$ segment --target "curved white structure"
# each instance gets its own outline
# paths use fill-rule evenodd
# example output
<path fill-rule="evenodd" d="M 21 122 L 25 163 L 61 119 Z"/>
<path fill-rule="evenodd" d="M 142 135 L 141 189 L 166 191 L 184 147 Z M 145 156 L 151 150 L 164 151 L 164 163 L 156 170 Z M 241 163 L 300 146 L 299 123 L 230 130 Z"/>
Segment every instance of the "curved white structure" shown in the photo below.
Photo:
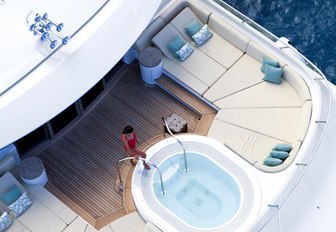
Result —
<path fill-rule="evenodd" d="M 161 0 L 131 0 L 63 1 L 29 1 L 9 0 L 0 5 L 0 22 L 2 33 L 0 37 L 0 148 L 14 142 L 42 125 L 57 115 L 78 99 L 96 84 L 123 56 L 150 22 L 161 3 Z M 226 224 L 216 230 L 289 232 L 304 231 L 332 231 L 336 226 L 336 221 L 331 219 L 336 215 L 335 203 L 336 156 L 332 153 L 336 148 L 334 136 L 336 132 L 336 89 L 306 58 L 301 55 L 288 43 L 279 41 L 277 47 L 273 40 L 260 33 L 266 31 L 256 25 L 257 30 L 251 28 L 252 21 L 243 17 L 239 19 L 228 13 L 222 16 L 266 49 L 287 61 L 288 65 L 300 74 L 309 88 L 312 99 L 312 112 L 307 133 L 294 161 L 286 170 L 276 173 L 266 173 L 256 169 L 221 144 L 208 138 L 188 135 L 178 137 L 187 144 L 187 148 L 198 153 L 207 154 L 214 163 L 233 174 L 243 188 L 252 185 L 253 197 L 250 211 L 240 210 L 248 213 L 235 227 L 225 228 Z M 154 168 L 147 173 L 140 164 L 135 170 L 132 189 L 136 204 L 141 215 L 165 231 L 198 231 L 196 227 L 190 227 L 174 216 L 156 200 L 152 189 Z M 30 31 L 25 19 L 31 11 L 42 14 L 47 12 L 50 18 L 65 25 L 62 34 L 71 36 L 70 42 L 65 46 L 60 46 L 52 50 Z M 154 164 L 159 164 L 169 156 L 181 152 L 181 147 L 171 138 L 154 145 L 147 151 L 148 157 Z M 211 0 L 193 0 L 194 4 L 213 5 Z M 221 8 L 212 6 L 219 14 L 223 13 Z M 169 4 L 180 0 L 164 0 Z M 202 144 L 195 148 L 193 143 Z M 293 219 L 293 214 L 300 216 Z"/>
<path fill-rule="evenodd" d="M 84 94 L 102 78 L 122 57 L 135 41 L 150 21 L 161 3 L 161 0 L 148 0 L 145 5 L 142 0 L 119 0 L 107 1 L 101 0 L 99 1 L 6 1 L 0 8 L 0 19 L 2 32 L 0 47 L 1 52 L 0 59 L 0 126 L 1 130 L 0 143 L 1 148 L 15 141 L 43 124 L 61 112 Z M 38 36 L 34 36 L 26 22 L 26 18 L 31 11 L 42 14 L 47 13 L 51 19 L 64 23 L 63 35 L 70 35 L 71 39 L 68 44 L 52 50 L 45 44 L 41 43 Z"/>
<path fill-rule="evenodd" d="M 190 166 L 190 170 L 182 177 L 188 179 L 184 182 L 189 183 L 185 186 L 180 186 L 179 191 L 183 191 L 184 188 L 191 184 L 201 169 L 202 164 L 195 164 L 193 159 L 192 154 L 188 157 L 189 153 L 199 154 L 209 161 L 204 163 L 213 163 L 212 171 L 219 167 L 223 173 L 228 173 L 234 178 L 240 189 L 241 201 L 239 209 L 233 218 L 219 225 L 210 218 L 208 222 L 200 216 L 199 221 L 204 221 L 204 228 L 192 224 L 177 216 L 170 207 L 168 208 L 162 204 L 155 193 L 154 186 L 161 185 L 157 180 L 158 171 L 154 167 L 148 171 L 144 170 L 142 165 L 138 165 L 135 170 L 132 181 L 132 191 L 135 203 L 139 212 L 145 219 L 150 221 L 164 231 L 205 231 L 209 230 L 214 231 L 246 231 L 256 219 L 259 213 L 261 202 L 261 191 L 259 182 L 253 169 L 249 164 L 223 145 L 211 138 L 195 135 L 182 135 L 178 137 L 185 146 L 187 162 Z M 168 186 L 169 181 L 167 177 L 172 175 L 172 171 L 177 172 L 174 168 L 165 170 L 161 165 L 166 165 L 165 161 L 172 156 L 183 153 L 180 144 L 173 138 L 168 138 L 152 146 L 147 152 L 147 159 L 151 162 L 157 165 L 163 176 L 163 185 Z M 209 172 L 209 176 L 204 179 L 198 177 L 197 180 L 198 185 L 192 185 L 196 189 L 200 186 L 219 198 L 224 198 L 224 190 L 219 192 L 211 186 L 209 178 L 217 183 L 217 188 L 221 189 L 220 182 L 225 181 L 222 179 L 216 182 L 216 176 L 222 174 L 215 172 L 212 177 L 210 170 L 203 170 Z M 165 189 L 167 200 L 174 200 L 179 193 L 174 192 L 173 188 Z M 189 206 L 184 206 L 186 202 L 176 199 L 176 201 L 170 203 L 176 204 L 180 211 L 187 210 Z M 191 213 L 190 217 L 199 217 Z M 211 224 L 217 224 L 212 229 Z M 222 204 L 219 201 L 215 204 Z M 210 228 L 206 228 L 209 223 Z"/>

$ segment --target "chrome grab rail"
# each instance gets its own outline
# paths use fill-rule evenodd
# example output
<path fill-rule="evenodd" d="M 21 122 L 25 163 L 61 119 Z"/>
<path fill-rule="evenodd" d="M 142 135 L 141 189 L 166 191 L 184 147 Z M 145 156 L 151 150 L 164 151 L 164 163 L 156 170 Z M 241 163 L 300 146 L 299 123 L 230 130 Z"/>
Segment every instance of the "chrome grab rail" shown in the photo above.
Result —
<path fill-rule="evenodd" d="M 184 160 L 185 172 L 189 171 L 188 170 L 187 162 L 186 153 L 183 143 L 177 138 L 175 137 L 168 126 L 167 122 L 164 118 L 163 116 L 162 119 L 164 123 L 166 128 L 169 133 L 181 146 L 183 150 Z"/>
<path fill-rule="evenodd" d="M 120 163 L 127 160 L 136 160 L 136 158 L 132 157 L 128 157 L 118 160 L 116 164 L 118 172 L 119 180 L 118 190 L 123 191 L 123 182 L 121 176 L 120 167 Z M 141 157 L 138 157 L 138 160 L 141 160 L 151 165 L 158 170 L 159 175 L 160 177 L 162 193 L 164 196 L 165 192 L 163 182 L 162 174 L 160 170 L 156 165 L 149 161 Z"/>
<path fill-rule="evenodd" d="M 121 176 L 120 167 L 120 163 L 127 160 L 132 160 L 130 159 L 134 160 L 136 158 L 132 157 L 127 157 L 122 159 L 121 159 L 116 162 L 117 169 L 119 178 L 119 182 L 118 189 L 121 191 L 123 191 L 123 182 Z"/>
<path fill-rule="evenodd" d="M 162 191 L 162 195 L 165 195 L 165 193 L 163 181 L 162 174 L 159 168 L 153 163 L 148 160 L 145 159 L 141 157 L 138 158 L 138 159 L 143 161 L 157 169 L 158 172 L 160 177 L 161 187 Z"/>

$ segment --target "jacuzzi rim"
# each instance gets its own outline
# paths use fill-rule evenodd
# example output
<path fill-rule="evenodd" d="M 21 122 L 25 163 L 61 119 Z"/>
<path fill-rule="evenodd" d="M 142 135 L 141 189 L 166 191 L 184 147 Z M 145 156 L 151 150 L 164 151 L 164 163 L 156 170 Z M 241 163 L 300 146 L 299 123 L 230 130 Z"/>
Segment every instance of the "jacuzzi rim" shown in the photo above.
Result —
<path fill-rule="evenodd" d="M 229 149 L 225 145 L 210 137 L 193 134 L 184 134 L 175 136 L 183 142 L 201 143 L 201 144 L 206 145 L 218 151 L 223 151 L 228 160 L 238 167 L 238 171 L 244 173 L 248 180 L 250 187 L 250 189 L 245 193 L 246 185 L 240 182 L 240 176 L 238 183 L 243 185 L 245 190 L 241 191 L 245 194 L 249 192 L 253 193 L 252 203 L 250 199 L 248 200 L 250 207 L 249 211 L 246 211 L 244 218 L 236 225 L 234 225 L 234 231 L 238 230 L 241 231 L 247 231 L 253 224 L 259 215 L 262 199 L 262 193 L 258 177 L 255 171 L 251 165 Z M 144 197 L 142 187 L 149 187 L 142 184 L 144 173 L 146 173 L 141 165 L 137 165 L 134 170 L 132 181 L 132 187 L 131 189 L 137 211 L 145 221 L 149 221 L 160 228 L 165 231 L 179 231 L 184 227 L 188 232 L 194 228 L 180 219 L 176 217 L 177 219 L 172 219 L 171 212 L 166 207 L 154 208 L 149 206 L 151 199 L 152 198 Z M 177 143 L 175 139 L 171 137 L 165 139 L 160 141 L 152 146 L 146 151 L 148 159 L 151 159 L 153 155 L 168 145 L 172 145 Z M 176 227 L 173 220 L 180 221 L 181 225 Z M 203 228 L 197 228 L 197 231 L 205 231 L 210 230 Z M 219 226 L 220 230 L 227 229 L 225 226 Z M 163 209 L 164 212 L 158 213 L 157 209 Z M 238 212 L 245 213 L 240 208 Z M 159 201 L 156 198 L 155 201 Z"/>
<path fill-rule="evenodd" d="M 176 216 L 171 210 L 164 205 L 156 198 L 155 199 L 160 205 L 168 211 L 179 220 L 184 223 L 189 225 L 191 227 L 196 229 L 209 230 L 214 230 L 219 229 L 230 223 L 237 217 L 241 210 L 243 205 L 244 196 L 245 196 L 240 182 L 235 175 L 233 175 L 231 171 L 228 170 L 217 162 L 211 157 L 205 154 L 199 152 L 188 150 L 186 150 L 186 153 L 192 153 L 198 155 L 199 155 L 208 159 L 215 165 L 221 169 L 225 172 L 230 175 L 230 177 L 234 180 L 237 185 L 238 186 L 240 199 L 238 208 L 232 217 L 224 223 L 218 226 L 208 227 L 197 227 L 190 224 Z M 175 152 L 177 153 L 168 156 L 159 163 L 155 165 L 159 168 L 161 164 L 170 158 L 177 155 L 182 155 L 181 152 Z M 155 170 L 151 176 L 151 183 L 154 183 L 154 179 L 155 173 L 159 170 Z M 155 191 L 154 193 L 154 188 L 152 188 L 152 191 L 153 195 L 156 195 Z"/>

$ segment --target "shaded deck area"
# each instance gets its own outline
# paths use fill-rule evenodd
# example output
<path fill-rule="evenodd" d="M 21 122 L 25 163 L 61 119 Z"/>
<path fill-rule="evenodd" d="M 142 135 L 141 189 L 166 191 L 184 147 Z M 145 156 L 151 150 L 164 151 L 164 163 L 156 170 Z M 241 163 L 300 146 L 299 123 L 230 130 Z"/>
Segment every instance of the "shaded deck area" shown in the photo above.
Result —
<path fill-rule="evenodd" d="M 44 150 L 38 155 L 44 162 L 49 177 L 48 190 L 50 191 L 96 228 L 100 228 L 104 225 L 127 213 L 124 206 L 122 194 L 116 190 L 116 181 L 118 174 L 115 162 L 127 156 L 121 142 L 121 132 L 124 126 L 131 125 L 136 129 L 139 146 L 163 133 L 161 116 L 167 117 L 172 113 L 178 114 L 188 122 L 188 132 L 195 132 L 202 115 L 187 107 L 160 87 L 149 88 L 142 84 L 137 63 L 129 66 L 124 65 L 113 80 L 117 84 L 111 84 L 88 111 L 73 123 Z"/>

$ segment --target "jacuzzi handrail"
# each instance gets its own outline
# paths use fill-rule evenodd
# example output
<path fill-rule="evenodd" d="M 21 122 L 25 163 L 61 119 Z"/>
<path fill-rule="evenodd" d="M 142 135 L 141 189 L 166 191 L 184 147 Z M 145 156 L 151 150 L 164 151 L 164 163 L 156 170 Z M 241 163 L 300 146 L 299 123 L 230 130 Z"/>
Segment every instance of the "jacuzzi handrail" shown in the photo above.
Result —
<path fill-rule="evenodd" d="M 121 176 L 120 168 L 118 167 L 120 167 L 120 163 L 124 161 L 134 159 L 134 157 L 127 157 L 122 159 L 121 159 L 116 162 L 117 169 L 118 171 L 119 181 L 119 185 L 123 185 L 122 179 Z M 118 186 L 120 191 L 124 190 L 123 189 L 123 187 Z"/>
<path fill-rule="evenodd" d="M 186 173 L 188 170 L 187 162 L 186 153 L 183 143 L 177 138 L 174 135 L 171 131 L 169 127 L 168 126 L 167 122 L 163 116 L 162 119 L 164 123 L 167 130 L 172 137 L 182 146 L 184 158 L 185 170 Z"/>
<path fill-rule="evenodd" d="M 156 168 L 159 174 L 161 183 L 162 194 L 164 195 L 165 193 L 163 181 L 162 174 L 159 168 L 153 163 L 152 162 L 141 157 L 138 157 L 138 159 L 143 161 L 151 165 L 155 168 Z"/>

